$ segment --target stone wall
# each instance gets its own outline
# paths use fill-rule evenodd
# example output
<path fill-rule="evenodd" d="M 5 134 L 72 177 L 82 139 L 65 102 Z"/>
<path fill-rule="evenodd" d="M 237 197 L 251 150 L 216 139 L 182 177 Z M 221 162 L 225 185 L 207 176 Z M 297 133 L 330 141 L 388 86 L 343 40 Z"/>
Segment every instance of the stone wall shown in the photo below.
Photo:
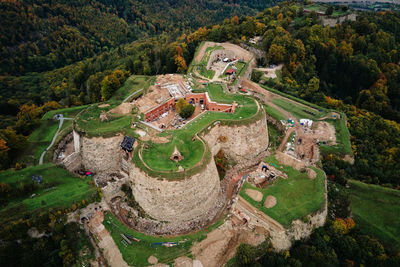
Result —
<path fill-rule="evenodd" d="M 133 164 L 131 165 L 130 176 L 132 183 L 132 192 L 136 200 L 148 215 L 157 220 L 162 221 L 167 221 L 182 222 L 196 219 L 204 215 L 211 209 L 215 208 L 221 191 L 219 177 L 214 161 L 212 159 L 202 172 L 194 175 L 188 179 L 177 181 L 160 180 L 149 176 L 138 168 Z"/>
<path fill-rule="evenodd" d="M 268 148 L 268 132 L 266 118 L 264 117 L 253 124 L 238 126 L 227 126 L 215 125 L 204 137 L 204 139 L 208 144 L 211 149 L 213 155 L 216 155 L 220 149 L 223 149 L 225 153 L 229 154 L 235 161 L 239 162 L 253 158 Z"/>
<path fill-rule="evenodd" d="M 239 196 L 239 200 L 233 207 L 234 215 L 240 218 L 243 217 L 247 219 L 249 227 L 253 228 L 257 226 L 265 228 L 269 233 L 270 238 L 275 250 L 278 251 L 288 250 L 294 241 L 309 237 L 315 228 L 321 227 L 325 224 L 328 210 L 327 203 L 327 190 L 326 177 L 325 180 L 325 202 L 321 210 L 307 216 L 307 222 L 298 219 L 292 222 L 289 228 L 285 229 L 282 225 L 270 217 L 255 208 L 251 207 L 251 204 Z"/>
<path fill-rule="evenodd" d="M 81 155 L 81 154 L 77 152 L 74 152 L 71 154 L 62 161 L 62 163 L 68 171 L 73 172 L 76 170 L 80 169 L 82 160 Z"/>
<path fill-rule="evenodd" d="M 80 151 L 81 149 L 82 164 L 86 169 L 95 172 L 108 172 L 119 171 L 121 167 L 122 154 L 120 145 L 123 139 L 123 135 L 119 135 L 114 137 L 106 138 L 98 137 L 94 138 L 80 137 L 81 146 Z"/>
<path fill-rule="evenodd" d="M 80 137 L 79 133 L 74 130 L 73 129 L 73 133 L 74 147 L 74 152 L 80 152 Z"/>

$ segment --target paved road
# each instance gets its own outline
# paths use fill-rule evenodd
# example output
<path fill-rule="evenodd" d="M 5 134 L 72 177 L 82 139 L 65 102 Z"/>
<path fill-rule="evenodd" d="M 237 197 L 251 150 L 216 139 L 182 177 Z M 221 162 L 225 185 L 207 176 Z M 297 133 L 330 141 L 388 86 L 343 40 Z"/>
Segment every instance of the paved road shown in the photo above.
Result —
<path fill-rule="evenodd" d="M 43 163 L 43 159 L 47 151 L 53 146 L 58 135 L 63 124 L 64 120 L 71 120 L 74 118 L 65 118 L 61 115 L 59 118 L 59 125 L 57 131 L 53 137 L 52 142 L 50 144 L 42 153 L 39 160 L 39 165 L 42 165 Z"/>

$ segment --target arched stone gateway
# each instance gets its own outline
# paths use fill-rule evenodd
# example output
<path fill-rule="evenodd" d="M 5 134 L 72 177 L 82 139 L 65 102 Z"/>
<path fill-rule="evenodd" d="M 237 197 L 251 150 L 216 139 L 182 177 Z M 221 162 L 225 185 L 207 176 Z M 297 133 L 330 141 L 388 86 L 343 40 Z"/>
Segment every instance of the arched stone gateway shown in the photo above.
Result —
<path fill-rule="evenodd" d="M 178 162 L 182 160 L 183 158 L 183 157 L 179 151 L 178 150 L 176 146 L 175 145 L 174 151 L 170 157 L 171 160 Z"/>

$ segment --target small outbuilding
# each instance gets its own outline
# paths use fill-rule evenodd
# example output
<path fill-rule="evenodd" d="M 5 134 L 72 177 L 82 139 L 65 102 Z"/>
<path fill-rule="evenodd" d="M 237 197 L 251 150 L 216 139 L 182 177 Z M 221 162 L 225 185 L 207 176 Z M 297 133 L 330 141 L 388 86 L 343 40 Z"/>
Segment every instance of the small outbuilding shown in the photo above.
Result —
<path fill-rule="evenodd" d="M 132 152 L 133 148 L 133 146 L 135 139 L 133 138 L 128 136 L 124 136 L 124 138 L 121 144 L 121 148 L 126 152 Z"/>
<path fill-rule="evenodd" d="M 230 69 L 227 69 L 225 73 L 228 75 L 232 75 L 232 74 L 236 73 L 236 70 L 232 68 L 228 68 Z"/>

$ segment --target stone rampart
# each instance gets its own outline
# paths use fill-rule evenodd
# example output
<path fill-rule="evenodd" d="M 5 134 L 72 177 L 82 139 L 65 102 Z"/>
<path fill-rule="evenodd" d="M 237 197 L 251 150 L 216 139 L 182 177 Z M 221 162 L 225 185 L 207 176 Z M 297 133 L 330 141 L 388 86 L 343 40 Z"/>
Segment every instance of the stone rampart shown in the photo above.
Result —
<path fill-rule="evenodd" d="M 208 143 L 213 155 L 216 155 L 220 149 L 223 149 L 225 153 L 229 154 L 235 160 L 238 162 L 251 159 L 255 157 L 263 151 L 267 150 L 269 142 L 267 124 L 265 116 L 263 118 L 251 124 L 238 126 L 226 126 L 216 125 L 204 136 L 204 140 Z"/>
<path fill-rule="evenodd" d="M 97 137 L 93 138 L 82 137 L 80 138 L 81 148 L 82 165 L 88 170 L 95 172 L 106 172 L 119 171 L 121 167 L 122 154 L 120 145 L 123 139 L 122 135 L 108 138 Z"/>
<path fill-rule="evenodd" d="M 62 163 L 68 171 L 73 172 L 81 167 L 82 157 L 81 159 L 81 154 L 77 152 L 74 152 L 71 154 L 62 161 Z"/>
<path fill-rule="evenodd" d="M 178 222 L 193 220 L 202 216 L 210 210 L 216 207 L 219 196 L 221 192 L 219 177 L 214 161 L 212 159 L 202 172 L 198 173 L 187 179 L 178 181 L 160 180 L 149 176 L 138 168 L 133 164 L 131 165 L 130 176 L 132 183 L 132 191 L 135 199 L 148 215 L 157 220 L 162 221 L 171 221 Z"/>

